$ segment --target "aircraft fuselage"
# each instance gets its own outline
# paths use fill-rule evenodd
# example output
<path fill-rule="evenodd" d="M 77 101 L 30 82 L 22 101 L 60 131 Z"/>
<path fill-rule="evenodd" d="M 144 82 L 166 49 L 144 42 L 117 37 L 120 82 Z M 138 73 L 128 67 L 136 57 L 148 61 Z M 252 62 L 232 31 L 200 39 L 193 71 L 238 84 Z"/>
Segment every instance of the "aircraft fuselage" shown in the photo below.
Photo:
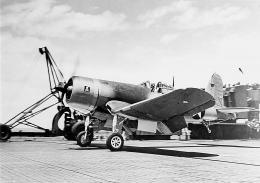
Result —
<path fill-rule="evenodd" d="M 87 111 L 91 111 L 98 107 L 104 109 L 107 102 L 111 100 L 116 100 L 125 102 L 130 104 L 138 102 L 147 99 L 152 95 L 150 89 L 143 86 L 118 82 L 103 80 L 84 77 L 74 76 L 68 81 L 68 88 L 66 94 L 66 102 L 71 106 L 76 109 L 82 112 L 86 113 Z"/>

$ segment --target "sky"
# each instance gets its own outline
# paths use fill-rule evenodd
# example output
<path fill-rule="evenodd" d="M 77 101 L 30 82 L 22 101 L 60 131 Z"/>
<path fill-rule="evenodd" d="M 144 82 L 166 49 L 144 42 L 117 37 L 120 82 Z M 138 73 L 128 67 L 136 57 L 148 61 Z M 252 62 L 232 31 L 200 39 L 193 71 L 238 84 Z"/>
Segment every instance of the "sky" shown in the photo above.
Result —
<path fill-rule="evenodd" d="M 260 83 L 259 71 L 260 61 L 260 0 L 137 0 L 46 0 L 0 0 L 0 23 L 1 99 L 0 103 L 1 113 L 1 122 L 5 122 L 12 116 L 48 93 L 48 82 L 46 64 L 43 56 L 39 54 L 38 49 L 46 45 L 65 76 L 66 80 L 72 75 L 77 75 L 137 84 L 147 80 L 154 82 L 161 81 L 170 84 L 174 75 L 176 88 L 195 87 L 202 88 L 206 86 L 211 75 L 215 72 L 221 75 L 224 83 Z M 53 115 L 46 115 L 39 119 L 47 124 Z M 57 109 L 53 109 L 51 113 L 55 113 Z M 238 69 L 243 69 L 243 75 Z"/>

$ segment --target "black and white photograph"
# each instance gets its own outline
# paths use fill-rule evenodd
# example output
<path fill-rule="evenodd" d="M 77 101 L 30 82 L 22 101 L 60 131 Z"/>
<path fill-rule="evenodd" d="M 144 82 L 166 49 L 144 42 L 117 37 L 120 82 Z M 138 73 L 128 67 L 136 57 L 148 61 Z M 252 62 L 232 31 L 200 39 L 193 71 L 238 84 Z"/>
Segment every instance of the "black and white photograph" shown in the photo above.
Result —
<path fill-rule="evenodd" d="M 260 182 L 260 18 L 260 0 L 0 0 L 0 69 L 0 183 L 161 183 L 184 182 L 253 183 Z"/>

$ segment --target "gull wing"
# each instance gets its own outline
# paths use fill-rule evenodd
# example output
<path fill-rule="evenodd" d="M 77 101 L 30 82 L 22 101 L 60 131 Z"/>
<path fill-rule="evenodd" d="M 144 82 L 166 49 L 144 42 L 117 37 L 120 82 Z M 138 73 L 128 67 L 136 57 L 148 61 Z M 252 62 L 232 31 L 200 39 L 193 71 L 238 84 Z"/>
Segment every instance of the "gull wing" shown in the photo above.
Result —
<path fill-rule="evenodd" d="M 211 107 L 215 104 L 214 99 L 210 94 L 202 90 L 195 88 L 189 88 L 185 89 L 181 89 L 175 90 L 166 94 L 161 95 L 157 97 L 145 100 L 129 105 L 128 106 L 125 102 L 122 106 L 122 102 L 121 104 L 122 107 L 113 107 L 112 113 L 117 113 L 123 115 L 129 116 L 142 119 L 162 121 L 167 121 L 176 116 L 182 116 L 186 114 L 189 115 L 193 115 L 206 109 Z M 115 104 L 118 103 L 115 101 L 110 101 Z M 118 104 L 113 106 L 119 106 Z"/>

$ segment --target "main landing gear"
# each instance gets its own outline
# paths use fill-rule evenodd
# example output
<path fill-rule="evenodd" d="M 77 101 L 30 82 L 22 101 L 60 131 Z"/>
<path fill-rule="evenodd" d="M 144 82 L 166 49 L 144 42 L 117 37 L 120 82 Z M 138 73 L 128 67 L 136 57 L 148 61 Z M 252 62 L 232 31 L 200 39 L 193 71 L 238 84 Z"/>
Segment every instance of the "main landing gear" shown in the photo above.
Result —
<path fill-rule="evenodd" d="M 107 148 L 111 150 L 112 151 L 119 151 L 123 148 L 124 142 L 124 140 L 121 134 L 122 134 L 122 131 L 123 123 L 128 119 L 126 118 L 120 121 L 118 120 L 118 116 L 116 115 L 114 115 L 112 127 L 112 133 L 107 139 L 106 144 Z M 90 116 L 88 115 L 85 120 L 85 130 L 83 131 L 78 134 L 76 140 L 77 140 L 77 144 L 81 147 L 86 147 L 90 145 L 93 139 L 94 134 L 93 131 L 93 124 L 90 120 Z"/>

